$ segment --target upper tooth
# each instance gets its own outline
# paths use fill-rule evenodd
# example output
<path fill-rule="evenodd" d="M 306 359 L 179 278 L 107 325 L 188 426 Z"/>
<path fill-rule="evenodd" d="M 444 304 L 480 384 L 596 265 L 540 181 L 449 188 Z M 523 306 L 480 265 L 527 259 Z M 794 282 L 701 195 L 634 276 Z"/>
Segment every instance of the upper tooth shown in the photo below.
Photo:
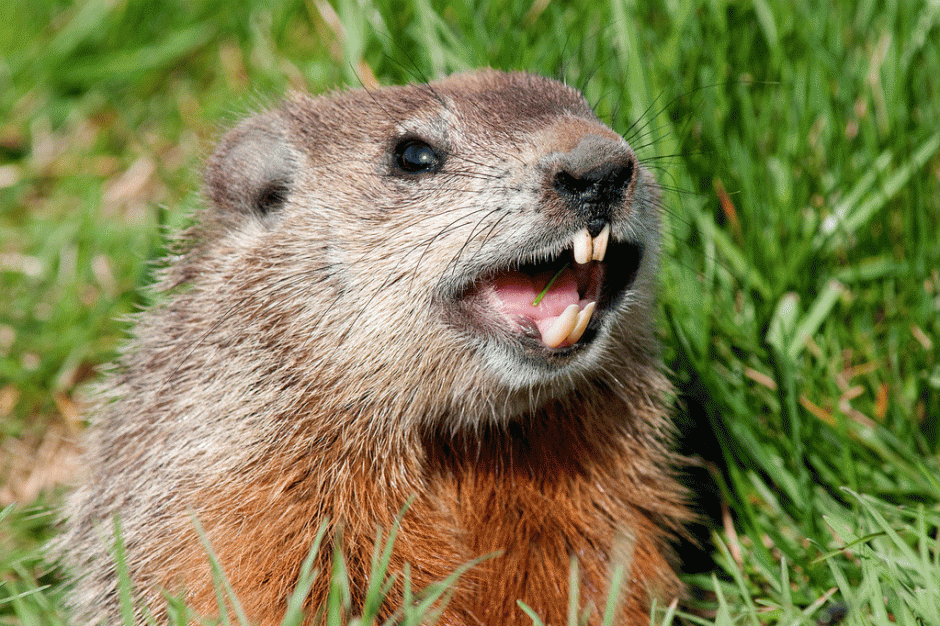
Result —
<path fill-rule="evenodd" d="M 573 241 L 573 252 L 576 263 L 581 264 L 586 264 L 591 260 L 593 253 L 593 241 L 587 229 L 583 228 L 575 234 Z"/>
<path fill-rule="evenodd" d="M 607 223 L 597 237 L 593 239 L 592 246 L 592 259 L 595 261 L 603 261 L 605 256 L 610 234 L 610 224 Z"/>
<path fill-rule="evenodd" d="M 605 257 L 610 235 L 610 224 L 607 223 L 596 237 L 592 238 L 587 228 L 583 228 L 574 235 L 573 240 L 573 254 L 575 262 L 582 265 L 592 261 L 603 261 Z"/>

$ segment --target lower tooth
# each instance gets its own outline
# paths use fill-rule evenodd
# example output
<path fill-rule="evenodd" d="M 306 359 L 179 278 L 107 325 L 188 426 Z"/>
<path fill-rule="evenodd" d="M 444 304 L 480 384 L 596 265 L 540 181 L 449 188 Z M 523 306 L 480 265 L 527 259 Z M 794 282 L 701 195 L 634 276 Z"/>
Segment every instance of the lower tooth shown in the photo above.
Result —
<path fill-rule="evenodd" d="M 590 321 L 596 306 L 596 302 L 591 302 L 580 311 L 577 316 L 575 325 L 566 339 L 572 344 L 577 343 L 583 335 Z"/>
<path fill-rule="evenodd" d="M 545 345 L 551 348 L 559 347 L 571 333 L 577 324 L 579 312 L 577 303 L 568 306 L 552 325 L 548 331 L 542 335 L 542 340 Z"/>

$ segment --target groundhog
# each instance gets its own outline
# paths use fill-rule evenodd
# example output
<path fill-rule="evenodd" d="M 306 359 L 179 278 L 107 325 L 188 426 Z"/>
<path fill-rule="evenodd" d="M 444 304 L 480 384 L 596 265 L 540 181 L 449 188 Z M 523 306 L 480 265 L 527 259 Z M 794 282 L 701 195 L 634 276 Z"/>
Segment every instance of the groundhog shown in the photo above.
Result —
<path fill-rule="evenodd" d="M 672 465 L 669 383 L 661 371 L 654 325 L 661 192 L 626 140 L 600 122 L 577 89 L 536 75 L 485 70 L 418 85 L 292 96 L 279 107 L 246 120 L 225 136 L 205 167 L 205 209 L 179 239 L 157 283 L 158 303 L 137 317 L 133 338 L 108 373 L 90 416 L 84 482 L 68 498 L 59 552 L 73 579 L 70 602 L 73 624 L 121 624 L 113 519 L 118 520 L 139 623 L 144 613 L 166 616 L 166 594 L 179 596 L 200 615 L 219 617 L 210 561 L 197 522 L 253 625 L 278 625 L 318 529 L 327 528 L 306 608 L 308 625 L 322 620 L 336 542 L 341 545 L 354 608 L 364 599 L 376 536 L 400 523 L 387 575 L 395 577 L 379 617 L 391 617 L 404 600 L 403 570 L 416 590 L 441 580 L 468 562 L 488 554 L 459 578 L 438 622 L 449 625 L 529 625 L 521 600 L 550 625 L 566 623 L 570 560 L 580 568 L 580 605 L 599 623 L 615 568 L 625 571 L 616 624 L 647 624 L 652 601 L 667 603 L 682 595 L 670 541 L 690 517 Z"/>

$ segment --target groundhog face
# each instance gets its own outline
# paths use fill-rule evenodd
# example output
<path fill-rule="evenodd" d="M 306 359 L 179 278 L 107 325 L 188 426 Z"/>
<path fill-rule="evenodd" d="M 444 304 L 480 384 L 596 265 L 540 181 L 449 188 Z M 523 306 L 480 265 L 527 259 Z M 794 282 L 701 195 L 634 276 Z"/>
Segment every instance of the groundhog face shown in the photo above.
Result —
<path fill-rule="evenodd" d="M 282 272 L 318 269 L 306 295 L 293 295 L 292 302 L 308 298 L 309 318 L 330 332 L 337 360 L 352 354 L 376 377 L 425 375 L 439 387 L 466 391 L 486 378 L 484 387 L 520 392 L 533 386 L 567 388 L 575 381 L 603 372 L 610 362 L 648 345 L 652 277 L 658 243 L 658 189 L 625 140 L 597 120 L 580 93 L 560 83 L 530 75 L 482 71 L 424 85 L 353 91 L 316 98 L 301 96 L 236 128 L 222 144 L 208 167 L 207 194 L 227 232 L 251 230 L 276 259 L 283 259 Z"/>

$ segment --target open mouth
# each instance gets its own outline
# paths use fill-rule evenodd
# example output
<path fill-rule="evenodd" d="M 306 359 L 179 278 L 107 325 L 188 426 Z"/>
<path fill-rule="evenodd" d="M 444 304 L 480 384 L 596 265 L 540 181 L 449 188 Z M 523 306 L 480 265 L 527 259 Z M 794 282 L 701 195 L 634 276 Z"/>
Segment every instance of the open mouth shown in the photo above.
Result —
<path fill-rule="evenodd" d="M 522 340 L 544 350 L 558 351 L 589 344 L 594 338 L 604 318 L 618 303 L 623 293 L 629 289 L 635 278 L 642 258 L 642 248 L 636 243 L 611 241 L 609 223 L 593 238 L 585 227 L 575 234 L 570 247 L 556 257 L 495 272 L 481 278 L 478 294 L 486 296 L 490 309 L 494 309 L 502 320 L 496 324 Z"/>

